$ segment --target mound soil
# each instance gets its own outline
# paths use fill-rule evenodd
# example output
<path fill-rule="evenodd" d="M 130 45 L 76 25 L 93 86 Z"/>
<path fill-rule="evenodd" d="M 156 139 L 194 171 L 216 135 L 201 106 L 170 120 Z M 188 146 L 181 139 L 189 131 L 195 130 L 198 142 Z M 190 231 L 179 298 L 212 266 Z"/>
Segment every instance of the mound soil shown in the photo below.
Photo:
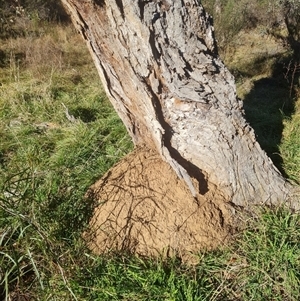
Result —
<path fill-rule="evenodd" d="M 159 255 L 157 254 L 185 257 L 202 249 L 211 249 L 225 243 L 231 235 L 232 209 L 224 200 L 215 187 L 209 186 L 208 192 L 195 198 L 191 194 L 185 183 L 179 179 L 171 167 L 161 159 L 159 155 L 153 151 L 145 148 L 138 148 L 128 155 L 111 169 L 89 189 L 87 196 L 97 200 L 97 205 L 90 223 L 90 231 L 84 235 L 88 240 L 91 249 L 96 253 L 105 253 L 111 251 L 124 251 L 148 256 Z"/>

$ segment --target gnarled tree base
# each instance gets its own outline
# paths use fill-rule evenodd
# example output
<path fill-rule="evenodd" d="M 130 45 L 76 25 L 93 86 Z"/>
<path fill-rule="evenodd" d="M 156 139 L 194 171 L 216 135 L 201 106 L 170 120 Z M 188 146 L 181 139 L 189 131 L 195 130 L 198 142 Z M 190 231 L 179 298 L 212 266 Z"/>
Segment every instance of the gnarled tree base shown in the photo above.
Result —
<path fill-rule="evenodd" d="M 201 248 L 210 249 L 225 243 L 232 233 L 235 213 L 233 208 L 213 186 L 208 186 L 208 190 L 205 195 L 197 195 L 197 198 L 193 198 L 185 182 L 180 180 L 172 168 L 155 152 L 146 148 L 138 148 L 114 167 L 100 180 L 91 187 L 88 193 L 89 197 L 96 198 L 99 202 L 91 222 L 91 231 L 85 235 L 89 242 L 92 250 L 96 253 L 101 253 L 111 251 L 126 251 L 146 255 L 157 255 L 162 253 L 166 255 L 178 255 L 184 259 L 191 253 L 198 252 Z"/>

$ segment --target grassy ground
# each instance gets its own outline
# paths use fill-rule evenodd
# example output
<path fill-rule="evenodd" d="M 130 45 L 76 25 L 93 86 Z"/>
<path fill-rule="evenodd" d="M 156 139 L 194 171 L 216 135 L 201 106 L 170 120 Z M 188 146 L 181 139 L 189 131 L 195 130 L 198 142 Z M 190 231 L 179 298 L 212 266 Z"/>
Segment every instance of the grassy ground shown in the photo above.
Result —
<path fill-rule="evenodd" d="M 87 249 L 80 235 L 87 225 L 93 208 L 91 201 L 83 199 L 87 188 L 121 157 L 133 148 L 122 124 L 109 104 L 102 90 L 94 67 L 82 41 L 69 27 L 60 27 L 56 25 L 41 24 L 26 37 L 3 40 L 0 45 L 0 257 L 0 300 L 221 300 L 300 300 L 300 216 L 280 209 L 273 211 L 265 211 L 249 219 L 244 230 L 237 236 L 234 244 L 212 252 L 199 252 L 199 264 L 192 266 L 184 265 L 178 258 L 164 259 L 142 258 L 123 255 L 95 256 Z M 234 61 L 230 66 L 237 75 L 240 94 L 247 104 L 247 115 L 252 125 L 265 137 L 260 141 L 267 141 L 265 147 L 271 156 L 281 153 L 278 163 L 288 176 L 296 181 L 300 181 L 300 103 L 288 97 L 289 88 L 282 79 L 275 77 L 282 84 L 276 94 L 274 90 L 279 85 L 272 83 L 273 61 L 267 56 L 260 64 L 259 75 L 244 72 L 247 68 L 245 64 L 237 65 Z M 259 58 L 259 54 L 248 62 L 249 66 Z M 264 116 L 257 118 L 257 105 Z M 287 102 L 289 106 L 287 110 L 281 106 Z M 264 77 L 272 82 L 260 82 Z"/>

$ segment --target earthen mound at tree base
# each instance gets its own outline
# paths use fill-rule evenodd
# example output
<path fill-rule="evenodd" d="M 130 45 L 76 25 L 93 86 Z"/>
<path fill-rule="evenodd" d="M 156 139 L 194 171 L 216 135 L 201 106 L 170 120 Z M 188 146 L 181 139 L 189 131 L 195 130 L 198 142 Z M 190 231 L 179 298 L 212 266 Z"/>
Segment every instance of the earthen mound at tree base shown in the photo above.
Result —
<path fill-rule="evenodd" d="M 148 149 L 138 148 L 123 159 L 107 172 L 105 176 L 93 185 L 88 192 L 88 196 L 96 199 L 98 203 L 90 223 L 91 229 L 85 236 L 89 241 L 90 248 L 96 253 L 103 253 L 111 251 L 126 251 L 149 256 L 161 254 L 185 256 L 198 251 L 202 248 L 211 249 L 225 242 L 230 235 L 231 213 L 231 208 L 212 186 L 205 195 L 198 195 L 197 199 L 193 198 L 185 183 L 179 179 L 171 167 L 162 160 L 158 154 Z"/>

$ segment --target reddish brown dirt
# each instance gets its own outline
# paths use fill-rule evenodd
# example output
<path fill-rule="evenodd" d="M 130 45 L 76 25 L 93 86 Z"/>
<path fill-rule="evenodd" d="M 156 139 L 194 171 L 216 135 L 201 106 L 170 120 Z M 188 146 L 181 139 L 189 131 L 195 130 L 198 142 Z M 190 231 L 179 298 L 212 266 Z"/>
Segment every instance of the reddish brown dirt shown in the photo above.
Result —
<path fill-rule="evenodd" d="M 210 249 L 224 243 L 230 235 L 230 228 L 231 219 L 230 208 L 214 188 L 210 187 L 205 196 L 199 195 L 197 199 L 193 198 L 184 182 L 178 179 L 174 171 L 154 151 L 139 148 L 127 156 L 115 166 L 101 179 L 92 186 L 88 192 L 88 196 L 98 199 L 98 204 L 90 224 L 92 230 L 84 236 L 89 239 L 90 248 L 96 253 L 115 251 L 126 251 L 150 256 L 159 254 L 185 256 L 203 249 Z"/>

